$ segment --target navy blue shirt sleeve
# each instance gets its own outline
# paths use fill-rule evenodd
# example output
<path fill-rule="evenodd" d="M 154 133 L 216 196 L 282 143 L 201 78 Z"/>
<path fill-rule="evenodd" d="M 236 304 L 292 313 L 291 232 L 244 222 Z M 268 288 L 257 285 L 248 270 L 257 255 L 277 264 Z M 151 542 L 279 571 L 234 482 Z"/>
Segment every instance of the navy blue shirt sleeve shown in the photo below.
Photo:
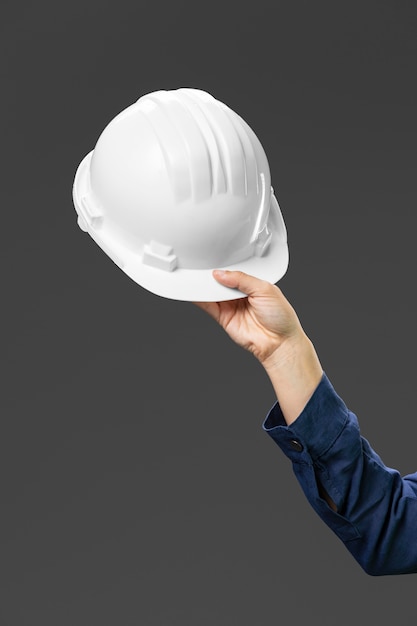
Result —
<path fill-rule="evenodd" d="M 417 473 L 402 477 L 397 470 L 386 467 L 366 439 L 361 436 L 357 418 L 348 408 L 335 390 L 324 372 L 320 383 L 301 413 L 291 425 L 287 426 L 278 402 L 270 410 L 263 424 L 263 428 L 292 462 L 294 472 L 310 504 L 322 519 L 336 534 L 365 571 L 372 575 L 417 573 Z M 319 484 L 323 487 L 338 508 L 336 513 L 320 495 Z"/>

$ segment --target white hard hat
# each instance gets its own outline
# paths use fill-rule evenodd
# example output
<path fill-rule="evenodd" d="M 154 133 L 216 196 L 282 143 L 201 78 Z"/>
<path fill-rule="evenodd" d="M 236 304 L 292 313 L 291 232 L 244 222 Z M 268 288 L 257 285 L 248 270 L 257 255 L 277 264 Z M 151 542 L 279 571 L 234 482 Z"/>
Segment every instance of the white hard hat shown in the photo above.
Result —
<path fill-rule="evenodd" d="M 239 298 L 246 294 L 219 284 L 212 275 L 212 269 L 240 270 L 275 284 L 287 272 L 288 254 L 286 228 L 271 185 L 269 165 L 260 141 L 242 118 L 224 104 L 202 90 L 185 88 L 170 91 L 158 91 L 145 95 L 114 118 L 102 132 L 93 151 L 82 160 L 75 175 L 73 197 L 79 225 L 131 279 L 154 294 L 172 299 L 190 301 L 219 301 Z"/>

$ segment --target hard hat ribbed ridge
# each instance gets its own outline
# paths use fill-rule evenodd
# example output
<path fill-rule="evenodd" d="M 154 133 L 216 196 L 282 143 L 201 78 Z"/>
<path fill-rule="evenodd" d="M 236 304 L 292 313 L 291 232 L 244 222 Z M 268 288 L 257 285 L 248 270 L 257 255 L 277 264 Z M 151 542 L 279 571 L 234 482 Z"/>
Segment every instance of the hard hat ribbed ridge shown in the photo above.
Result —
<path fill-rule="evenodd" d="M 182 88 L 177 91 L 185 104 L 194 103 L 194 116 L 199 109 L 207 123 L 207 127 L 215 138 L 217 150 L 217 155 L 222 165 L 228 188 L 237 195 L 246 195 L 251 185 L 259 192 L 259 176 L 254 147 L 252 143 L 252 133 L 243 120 L 225 104 L 217 100 L 209 94 L 197 89 Z M 248 163 L 252 163 L 254 168 L 251 172 Z M 243 167 L 244 177 L 240 176 Z M 207 144 L 209 138 L 206 133 Z"/>
<path fill-rule="evenodd" d="M 198 90 L 181 89 L 177 92 L 187 94 L 197 103 L 204 114 L 216 140 L 216 144 L 220 160 L 223 165 L 226 183 L 226 189 L 236 196 L 242 196 L 246 195 L 246 160 L 240 139 L 234 125 L 231 120 L 233 114 L 227 106 L 212 98 L 214 97 L 200 96 Z M 244 174 L 242 177 L 242 170 Z"/>
<path fill-rule="evenodd" d="M 209 155 L 210 161 L 212 184 L 211 194 L 227 192 L 228 186 L 226 167 L 218 138 L 208 116 L 204 102 L 201 97 L 197 98 L 191 90 L 182 89 L 178 90 L 181 94 L 181 101 L 186 108 L 196 124 L 204 140 Z"/>
<path fill-rule="evenodd" d="M 146 104 L 146 108 L 143 106 L 143 113 L 157 140 L 165 162 L 167 172 L 169 176 L 176 200 L 180 201 L 184 201 L 190 198 L 192 193 L 190 173 L 188 163 L 187 147 L 180 133 L 170 117 L 166 109 L 158 99 L 149 95 L 139 100 L 139 104 Z M 156 106 L 150 107 L 149 105 L 151 101 Z"/>
<path fill-rule="evenodd" d="M 258 179 L 257 160 L 254 156 L 254 148 L 251 138 L 244 127 L 244 122 L 231 110 L 208 94 L 197 90 L 184 88 L 171 91 L 158 91 L 141 98 L 138 102 L 156 137 L 164 158 L 167 170 L 176 199 L 181 202 L 191 198 L 196 202 L 208 199 L 211 195 L 230 192 L 235 195 L 247 196 L 249 186 L 258 190 Z M 248 163 L 254 164 L 248 169 Z"/>

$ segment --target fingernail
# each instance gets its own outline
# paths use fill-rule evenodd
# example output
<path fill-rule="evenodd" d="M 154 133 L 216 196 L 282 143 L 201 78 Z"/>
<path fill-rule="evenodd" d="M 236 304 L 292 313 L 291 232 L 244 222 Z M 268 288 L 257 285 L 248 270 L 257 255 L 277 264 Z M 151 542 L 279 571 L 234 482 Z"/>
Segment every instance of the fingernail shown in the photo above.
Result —
<path fill-rule="evenodd" d="M 226 275 L 227 271 L 223 270 L 214 270 L 214 272 L 217 276 L 222 277 Z"/>

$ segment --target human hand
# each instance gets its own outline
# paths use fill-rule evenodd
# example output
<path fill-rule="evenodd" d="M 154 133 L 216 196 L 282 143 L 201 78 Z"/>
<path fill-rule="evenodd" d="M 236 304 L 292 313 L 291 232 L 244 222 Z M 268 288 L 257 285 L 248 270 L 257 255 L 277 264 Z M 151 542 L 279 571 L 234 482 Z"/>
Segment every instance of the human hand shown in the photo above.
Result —
<path fill-rule="evenodd" d="M 265 367 L 279 348 L 286 344 L 291 343 L 304 335 L 300 322 L 293 308 L 277 286 L 240 271 L 226 271 L 214 270 L 213 275 L 216 280 L 227 287 L 237 288 L 248 296 L 239 299 L 217 302 L 193 302 L 216 320 L 236 343 L 251 352 Z"/>

